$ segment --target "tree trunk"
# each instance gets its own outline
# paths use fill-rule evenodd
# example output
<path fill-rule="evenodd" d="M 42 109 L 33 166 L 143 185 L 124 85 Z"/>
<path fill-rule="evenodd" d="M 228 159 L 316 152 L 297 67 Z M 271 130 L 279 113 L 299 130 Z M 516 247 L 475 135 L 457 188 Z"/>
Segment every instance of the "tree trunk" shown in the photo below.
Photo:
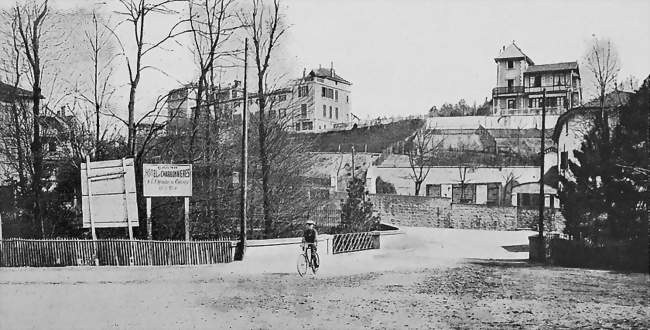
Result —
<path fill-rule="evenodd" d="M 263 211 L 265 238 L 271 238 L 272 232 L 272 221 L 270 211 L 269 180 L 269 167 L 266 146 L 266 137 L 265 118 L 264 114 L 266 102 L 266 98 L 263 94 L 263 76 L 260 76 L 258 80 L 259 115 L 260 118 L 259 131 L 260 159 L 261 163 L 262 179 Z"/>
<path fill-rule="evenodd" d="M 34 172 L 32 180 L 32 187 L 34 199 L 33 203 L 34 221 L 36 225 L 40 226 L 41 237 L 45 238 L 45 231 L 41 211 L 41 188 L 42 166 L 43 159 L 42 150 L 42 145 L 40 131 L 40 125 L 39 121 L 40 117 L 40 97 L 41 93 L 40 82 L 40 69 L 37 64 L 34 68 L 34 79 L 32 96 L 33 106 L 32 115 L 33 113 L 33 140 L 31 146 L 33 161 L 33 168 Z"/>
<path fill-rule="evenodd" d="M 422 181 L 415 181 L 415 196 L 419 196 L 419 194 L 421 187 Z"/>

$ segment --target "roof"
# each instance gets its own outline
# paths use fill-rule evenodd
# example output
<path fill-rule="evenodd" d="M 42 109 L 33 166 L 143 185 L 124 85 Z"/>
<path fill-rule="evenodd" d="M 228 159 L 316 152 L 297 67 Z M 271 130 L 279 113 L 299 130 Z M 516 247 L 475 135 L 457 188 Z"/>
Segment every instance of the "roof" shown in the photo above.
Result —
<path fill-rule="evenodd" d="M 333 69 L 321 68 L 317 68 L 319 69 L 314 69 L 310 71 L 309 75 L 312 76 L 329 79 L 338 82 L 350 85 L 353 85 L 348 81 L 339 76 Z"/>
<path fill-rule="evenodd" d="M 32 97 L 32 92 L 18 87 L 18 88 L 11 85 L 0 82 L 0 101 L 7 102 L 11 102 L 16 97 L 26 99 Z"/>
<path fill-rule="evenodd" d="M 525 59 L 530 65 L 534 65 L 534 63 L 513 41 L 513 43 L 503 49 L 495 59 L 495 61 L 501 60 L 504 59 Z"/>
<path fill-rule="evenodd" d="M 556 142 L 559 137 L 566 122 L 580 115 L 584 115 L 600 109 L 600 101 L 598 97 L 581 106 L 573 108 L 559 116 L 556 123 L 553 134 L 553 138 Z M 630 97 L 634 94 L 633 92 L 616 90 L 605 95 L 604 102 L 604 108 L 610 111 L 615 111 L 619 108 L 628 104 Z"/>
<path fill-rule="evenodd" d="M 512 194 L 520 193 L 539 194 L 540 186 L 539 182 L 529 182 L 523 183 L 512 187 Z M 557 190 L 551 186 L 544 184 L 544 194 L 548 194 L 555 195 L 557 194 Z"/>
<path fill-rule="evenodd" d="M 529 66 L 525 72 L 526 73 L 549 72 L 557 71 L 578 70 L 578 63 L 574 61 L 575 62 L 566 62 L 547 64 L 537 65 L 533 65 Z"/>
<path fill-rule="evenodd" d="M 607 108 L 613 108 L 623 106 L 628 104 L 630 97 L 635 93 L 627 91 L 615 90 L 605 95 L 604 102 L 604 106 Z M 588 108 L 600 108 L 600 100 L 598 97 L 583 105 L 583 107 Z"/>

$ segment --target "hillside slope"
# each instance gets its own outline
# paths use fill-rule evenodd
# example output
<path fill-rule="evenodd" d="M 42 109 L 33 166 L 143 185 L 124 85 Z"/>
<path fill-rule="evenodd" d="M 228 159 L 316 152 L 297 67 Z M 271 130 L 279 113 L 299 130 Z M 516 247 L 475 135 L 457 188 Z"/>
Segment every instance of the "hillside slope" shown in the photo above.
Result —
<path fill-rule="evenodd" d="M 380 153 L 394 143 L 403 141 L 417 130 L 423 127 L 425 120 L 417 119 L 399 121 L 383 125 L 359 128 L 343 131 L 335 131 L 323 133 L 315 133 L 303 134 L 313 147 L 310 151 L 319 152 L 338 152 L 340 147 L 340 151 L 345 152 L 349 152 L 354 144 L 356 151 L 362 152 L 366 151 L 370 153 Z"/>

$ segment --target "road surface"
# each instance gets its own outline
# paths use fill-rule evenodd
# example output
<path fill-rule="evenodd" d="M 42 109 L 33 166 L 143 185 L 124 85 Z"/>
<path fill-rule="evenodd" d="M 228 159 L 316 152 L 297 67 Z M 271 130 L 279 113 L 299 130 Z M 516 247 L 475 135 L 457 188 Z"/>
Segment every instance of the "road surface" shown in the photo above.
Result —
<path fill-rule="evenodd" d="M 302 278 L 294 271 L 298 249 L 296 245 L 249 248 L 245 262 L 200 266 L 151 267 L 88 267 L 3 269 L 0 273 L 0 328 L 5 329 L 295 329 L 328 329 L 477 328 L 527 328 L 543 325 L 550 327 L 622 324 L 629 328 L 650 325 L 647 303 L 647 275 L 612 274 L 608 272 L 541 268 L 514 261 L 527 258 L 527 252 L 521 252 L 531 232 L 502 232 L 444 229 L 406 228 L 403 235 L 383 236 L 380 250 L 334 255 L 321 254 L 322 267 L 317 276 Z"/>

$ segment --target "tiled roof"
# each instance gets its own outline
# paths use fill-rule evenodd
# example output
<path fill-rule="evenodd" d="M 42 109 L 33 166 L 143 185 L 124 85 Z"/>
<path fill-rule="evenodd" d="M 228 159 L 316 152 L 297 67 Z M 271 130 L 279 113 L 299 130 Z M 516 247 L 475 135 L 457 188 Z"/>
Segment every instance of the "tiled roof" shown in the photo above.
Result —
<path fill-rule="evenodd" d="M 578 62 L 563 62 L 561 63 L 557 63 L 537 65 L 533 65 L 529 66 L 525 73 L 547 72 L 552 71 L 578 70 Z"/>
<path fill-rule="evenodd" d="M 522 58 L 526 60 L 529 64 L 534 65 L 534 62 L 513 42 L 513 43 L 508 46 L 500 52 L 498 56 L 495 58 L 495 62 L 496 60 L 505 59 L 518 59 Z"/>
<path fill-rule="evenodd" d="M 316 77 L 323 78 L 331 79 L 331 80 L 350 85 L 352 84 L 338 75 L 331 69 L 323 68 L 319 68 L 317 69 L 313 69 L 310 73 L 310 75 L 312 75 Z"/>
<path fill-rule="evenodd" d="M 23 98 L 31 98 L 33 92 L 20 88 L 15 88 L 14 86 L 0 82 L 0 101 L 7 102 L 11 102 L 14 97 Z"/>

